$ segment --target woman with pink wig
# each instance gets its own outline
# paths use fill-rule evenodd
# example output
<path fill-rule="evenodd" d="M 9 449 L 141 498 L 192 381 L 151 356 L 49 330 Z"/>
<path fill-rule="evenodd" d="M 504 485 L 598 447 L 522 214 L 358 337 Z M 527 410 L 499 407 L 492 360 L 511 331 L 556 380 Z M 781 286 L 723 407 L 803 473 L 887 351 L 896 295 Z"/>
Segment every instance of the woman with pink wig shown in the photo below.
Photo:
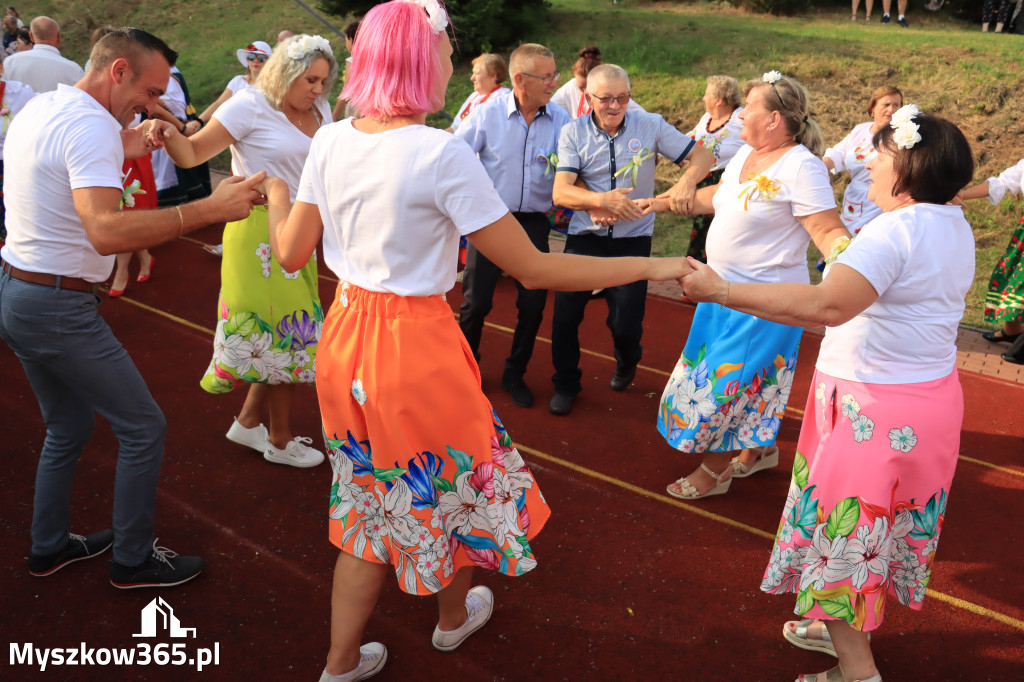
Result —
<path fill-rule="evenodd" d="M 395 1 L 375 6 L 365 17 L 356 36 L 356 56 L 343 93 L 365 116 L 324 127 L 315 134 L 292 209 L 286 184 L 270 177 L 263 187 L 270 212 L 272 250 L 286 269 L 305 263 L 322 237 L 326 262 L 341 280 L 324 324 L 318 358 L 318 395 L 334 476 L 330 497 L 330 540 L 342 550 L 336 564 L 332 601 L 331 645 L 321 682 L 360 680 L 376 675 L 386 663 L 387 651 L 381 643 L 361 644 L 364 630 L 390 571 L 405 593 L 438 596 L 439 620 L 432 639 L 435 649 L 452 651 L 490 619 L 494 596 L 486 586 L 470 587 L 475 565 L 516 577 L 537 567 L 531 542 L 551 515 L 534 477 L 481 390 L 479 369 L 443 295 L 455 284 L 458 238 L 465 234 L 488 258 L 530 288 L 587 290 L 645 279 L 676 279 L 691 271 L 682 259 L 596 258 L 538 252 L 498 195 L 476 156 L 462 139 L 424 125 L 427 114 L 441 109 L 452 70 L 447 14 L 437 0 Z"/>

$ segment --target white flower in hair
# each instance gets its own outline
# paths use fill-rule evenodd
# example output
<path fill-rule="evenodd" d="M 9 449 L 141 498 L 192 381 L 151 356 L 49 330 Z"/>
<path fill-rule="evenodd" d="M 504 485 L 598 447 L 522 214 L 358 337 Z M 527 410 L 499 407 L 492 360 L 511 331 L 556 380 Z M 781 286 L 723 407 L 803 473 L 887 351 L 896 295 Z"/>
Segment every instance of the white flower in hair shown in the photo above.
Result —
<path fill-rule="evenodd" d="M 783 74 L 776 70 L 772 70 L 767 72 L 762 75 L 762 82 L 769 84 L 773 84 L 781 79 Z"/>
<path fill-rule="evenodd" d="M 907 104 L 899 109 L 892 117 L 890 124 L 894 131 L 893 140 L 896 144 L 898 149 L 912 149 L 922 138 L 919 132 L 919 125 L 912 120 L 920 111 L 915 104 Z"/>
<path fill-rule="evenodd" d="M 437 0 L 406 0 L 424 8 L 428 15 L 428 20 L 432 30 L 436 33 L 444 31 L 448 24 L 448 18 L 446 13 Z"/>
<path fill-rule="evenodd" d="M 297 61 L 303 59 L 312 52 L 321 51 L 333 56 L 333 52 L 329 42 L 320 35 L 303 35 L 289 45 L 288 50 L 288 55 L 290 59 Z"/>

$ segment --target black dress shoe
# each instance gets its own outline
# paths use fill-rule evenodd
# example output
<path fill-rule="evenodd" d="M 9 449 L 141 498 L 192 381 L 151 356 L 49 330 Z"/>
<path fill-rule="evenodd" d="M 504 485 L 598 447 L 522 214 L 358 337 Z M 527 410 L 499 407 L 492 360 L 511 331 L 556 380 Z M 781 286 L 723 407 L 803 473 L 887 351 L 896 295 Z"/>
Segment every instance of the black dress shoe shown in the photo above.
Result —
<path fill-rule="evenodd" d="M 994 343 L 1002 342 L 1011 343 L 1015 342 L 1018 338 L 1022 336 L 1022 333 L 1014 334 L 1007 334 L 1001 329 L 999 330 L 982 332 L 982 337 L 987 341 Z"/>
<path fill-rule="evenodd" d="M 635 377 L 636 371 L 636 365 L 626 369 L 617 367 L 610 379 L 610 389 L 621 392 L 625 390 L 632 382 Z"/>
<path fill-rule="evenodd" d="M 549 410 L 552 414 L 561 416 L 570 414 L 576 396 L 556 393 L 551 399 L 549 405 Z"/>
<path fill-rule="evenodd" d="M 514 404 L 525 408 L 532 407 L 534 403 L 534 398 L 532 392 L 521 378 L 511 379 L 503 376 L 502 383 L 502 388 L 509 393 Z"/>

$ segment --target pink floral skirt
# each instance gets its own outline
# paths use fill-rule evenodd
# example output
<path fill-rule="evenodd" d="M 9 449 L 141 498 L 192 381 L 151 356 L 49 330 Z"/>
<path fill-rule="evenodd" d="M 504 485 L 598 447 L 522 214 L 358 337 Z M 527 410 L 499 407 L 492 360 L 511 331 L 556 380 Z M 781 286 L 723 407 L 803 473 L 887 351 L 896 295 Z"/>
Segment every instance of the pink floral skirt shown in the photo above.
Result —
<path fill-rule="evenodd" d="M 882 625 L 886 599 L 891 596 L 904 605 L 921 610 L 945 514 L 948 495 L 957 462 L 963 413 L 963 395 L 956 370 L 942 379 L 914 384 L 869 384 L 837 379 L 816 370 L 799 438 L 791 485 L 774 547 L 760 588 L 767 593 L 797 593 L 796 613 L 807 618 L 846 621 L 858 630 L 869 631 Z"/>

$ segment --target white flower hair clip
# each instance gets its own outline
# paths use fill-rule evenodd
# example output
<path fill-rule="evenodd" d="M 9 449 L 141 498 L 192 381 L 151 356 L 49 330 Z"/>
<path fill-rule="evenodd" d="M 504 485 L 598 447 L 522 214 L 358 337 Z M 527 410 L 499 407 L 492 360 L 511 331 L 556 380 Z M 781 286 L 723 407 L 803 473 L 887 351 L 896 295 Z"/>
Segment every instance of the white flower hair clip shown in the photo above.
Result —
<path fill-rule="evenodd" d="M 772 70 L 767 72 L 762 75 L 762 82 L 769 84 L 774 84 L 782 78 L 782 74 L 776 70 Z"/>
<path fill-rule="evenodd" d="M 919 125 L 913 120 L 916 115 L 921 113 L 917 106 L 913 104 L 906 104 L 893 114 L 890 124 L 894 131 L 893 139 L 899 149 L 912 149 L 914 145 L 922 140 L 919 130 Z"/>
<path fill-rule="evenodd" d="M 426 10 L 430 26 L 434 33 L 438 34 L 445 30 L 448 25 L 448 16 L 437 0 L 405 0 L 420 6 Z"/>
<path fill-rule="evenodd" d="M 333 52 L 329 42 L 320 35 L 304 35 L 291 43 L 288 48 L 288 54 L 289 58 L 296 61 L 304 59 L 311 53 L 318 51 L 322 51 L 333 56 Z"/>

